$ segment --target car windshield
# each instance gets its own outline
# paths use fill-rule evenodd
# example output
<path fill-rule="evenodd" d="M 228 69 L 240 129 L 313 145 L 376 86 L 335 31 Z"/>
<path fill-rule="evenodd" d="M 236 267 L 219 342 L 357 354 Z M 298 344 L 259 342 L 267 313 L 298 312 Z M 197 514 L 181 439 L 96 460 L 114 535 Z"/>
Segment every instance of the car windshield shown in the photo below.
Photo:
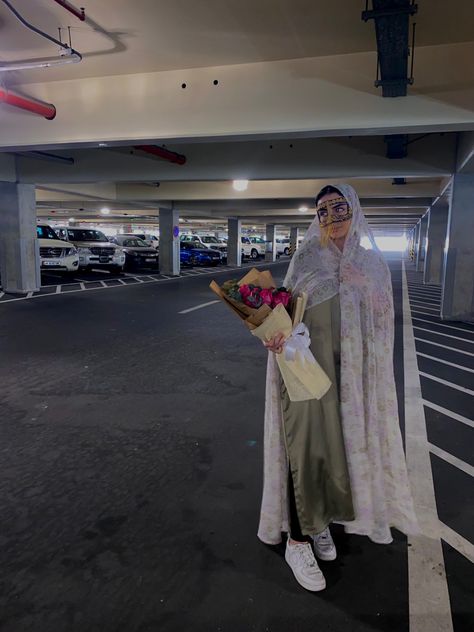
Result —
<path fill-rule="evenodd" d="M 265 243 L 265 240 L 259 237 L 253 237 L 255 238 L 251 238 L 252 243 Z"/>
<path fill-rule="evenodd" d="M 37 231 L 37 237 L 43 239 L 59 240 L 58 239 L 58 237 L 51 227 L 42 225 L 36 227 Z"/>
<path fill-rule="evenodd" d="M 93 241 L 102 242 L 106 242 L 108 241 L 106 237 L 102 232 L 97 230 L 75 229 L 68 229 L 67 232 L 69 240 L 74 241 L 87 241 L 91 242 Z"/>
<path fill-rule="evenodd" d="M 202 242 L 207 243 L 218 244 L 220 243 L 218 239 L 216 237 L 212 236 L 202 236 L 201 238 Z"/>
<path fill-rule="evenodd" d="M 145 242 L 138 238 L 130 238 L 128 239 L 124 239 L 121 244 L 125 247 L 143 247 L 148 248 L 147 244 Z"/>

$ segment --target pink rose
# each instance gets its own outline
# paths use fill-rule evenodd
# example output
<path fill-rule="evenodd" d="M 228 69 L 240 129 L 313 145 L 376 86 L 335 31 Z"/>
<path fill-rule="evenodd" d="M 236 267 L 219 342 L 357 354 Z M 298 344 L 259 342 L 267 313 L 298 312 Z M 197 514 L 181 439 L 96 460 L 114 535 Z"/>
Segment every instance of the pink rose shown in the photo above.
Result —
<path fill-rule="evenodd" d="M 240 285 L 239 291 L 242 298 L 242 299 L 246 299 L 251 293 L 251 289 L 248 287 L 250 286 L 246 284 L 241 286 Z"/>
<path fill-rule="evenodd" d="M 260 292 L 260 297 L 262 300 L 263 304 L 265 304 L 271 306 L 273 298 L 273 293 L 271 289 L 262 289 Z"/>
<path fill-rule="evenodd" d="M 272 306 L 273 308 L 277 306 L 278 304 L 282 304 L 286 308 L 288 305 L 290 301 L 291 296 L 288 292 L 280 291 L 279 292 L 275 292 L 273 295 L 273 299 Z"/>

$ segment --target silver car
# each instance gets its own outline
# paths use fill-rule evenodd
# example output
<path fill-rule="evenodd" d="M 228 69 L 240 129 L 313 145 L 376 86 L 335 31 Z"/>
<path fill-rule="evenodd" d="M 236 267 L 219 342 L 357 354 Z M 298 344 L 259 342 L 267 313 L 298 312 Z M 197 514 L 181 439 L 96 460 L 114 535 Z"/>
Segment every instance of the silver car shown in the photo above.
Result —
<path fill-rule="evenodd" d="M 60 239 L 73 243 L 77 248 L 79 256 L 79 267 L 83 269 L 104 269 L 115 273 L 123 271 L 125 263 L 125 253 L 121 247 L 108 241 L 106 237 L 101 231 L 94 229 L 87 229 L 72 227 L 56 227 L 55 231 Z"/>

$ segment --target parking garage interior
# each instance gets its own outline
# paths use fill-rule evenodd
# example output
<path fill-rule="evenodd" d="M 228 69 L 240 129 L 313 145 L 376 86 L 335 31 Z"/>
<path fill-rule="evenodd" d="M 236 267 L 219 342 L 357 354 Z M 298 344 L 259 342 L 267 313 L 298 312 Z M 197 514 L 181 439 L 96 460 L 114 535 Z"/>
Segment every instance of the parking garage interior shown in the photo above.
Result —
<path fill-rule="evenodd" d="M 0 0 L 0 306 L 1 498 L 0 631 L 5 632 L 49 631 L 112 632 L 237 631 L 466 632 L 474 627 L 473 437 L 474 415 L 474 33 L 474 5 L 468 0 L 448 5 L 440 0 L 311 1 L 307 0 L 100 1 L 83 4 L 54 0 Z M 354 186 L 375 239 L 390 268 L 395 312 L 394 367 L 401 429 L 411 487 L 422 534 L 413 538 L 393 530 L 394 542 L 384 547 L 333 525 L 338 560 L 321 563 L 328 589 L 313 594 L 298 586 L 284 560 L 284 546 L 264 546 L 256 537 L 262 489 L 266 351 L 211 291 L 209 285 L 243 277 L 250 269 L 270 270 L 279 287 L 315 215 L 315 196 L 324 186 L 343 182 Z"/>

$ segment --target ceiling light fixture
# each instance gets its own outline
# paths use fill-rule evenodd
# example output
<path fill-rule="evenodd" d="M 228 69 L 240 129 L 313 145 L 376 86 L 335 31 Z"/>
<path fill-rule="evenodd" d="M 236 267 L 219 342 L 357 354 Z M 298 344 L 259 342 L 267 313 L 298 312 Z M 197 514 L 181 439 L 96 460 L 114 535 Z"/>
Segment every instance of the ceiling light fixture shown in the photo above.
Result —
<path fill-rule="evenodd" d="M 300 206 L 298 211 L 303 213 L 308 211 L 308 207 L 306 206 Z"/>
<path fill-rule="evenodd" d="M 68 221 L 71 222 L 75 222 L 75 218 L 74 217 L 70 217 Z"/>
<path fill-rule="evenodd" d="M 234 190 L 239 191 L 244 191 L 247 189 L 249 181 L 247 180 L 234 180 L 233 182 L 233 186 Z"/>
<path fill-rule="evenodd" d="M 107 207 L 103 207 L 102 209 L 101 207 L 100 213 L 103 215 L 109 215 L 110 213 L 110 209 Z"/>
<path fill-rule="evenodd" d="M 98 145 L 100 147 L 106 147 L 108 146 L 107 143 L 103 142 L 99 142 Z"/>

